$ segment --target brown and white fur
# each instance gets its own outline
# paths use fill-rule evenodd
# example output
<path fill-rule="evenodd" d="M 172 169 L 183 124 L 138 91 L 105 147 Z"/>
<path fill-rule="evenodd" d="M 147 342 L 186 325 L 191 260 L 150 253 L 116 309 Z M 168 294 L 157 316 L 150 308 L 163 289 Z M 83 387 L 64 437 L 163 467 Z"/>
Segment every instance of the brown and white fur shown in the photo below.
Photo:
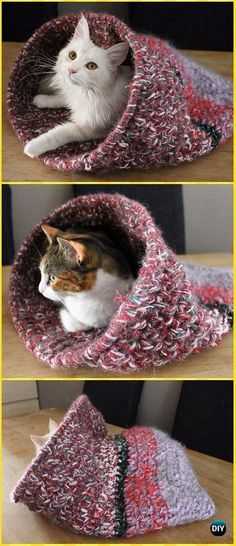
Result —
<path fill-rule="evenodd" d="M 49 84 L 48 94 L 39 94 L 34 97 L 33 104 L 39 108 L 68 108 L 70 112 L 70 117 L 68 122 L 56 126 L 45 133 L 33 139 L 26 144 L 24 151 L 29 157 L 36 157 L 48 151 L 71 142 L 81 142 L 105 137 L 120 117 L 128 100 L 129 86 L 133 72 L 131 66 L 121 66 L 128 54 L 129 46 L 124 43 L 118 43 L 108 49 L 104 49 L 97 46 L 91 40 L 87 21 L 83 15 L 78 23 L 73 37 L 69 43 L 59 54 L 53 70 L 54 74 Z"/>
<path fill-rule="evenodd" d="M 105 327 L 117 309 L 118 305 L 114 300 L 117 293 L 125 295 L 131 286 L 133 278 L 129 267 L 123 254 L 110 239 L 98 231 L 79 230 L 72 229 L 67 232 L 63 232 L 52 226 L 43 225 L 42 228 L 47 237 L 49 245 L 40 263 L 41 279 L 38 290 L 47 298 L 53 301 L 61 303 L 60 316 L 61 322 L 65 330 L 69 332 Z"/>
<path fill-rule="evenodd" d="M 47 442 L 51 437 L 53 433 L 57 430 L 58 426 L 58 425 L 54 420 L 50 418 L 49 421 L 49 432 L 43 436 L 36 435 L 32 435 L 30 436 L 32 441 L 34 444 L 36 453 L 34 454 L 37 456 L 38 456 L 42 448 Z"/>

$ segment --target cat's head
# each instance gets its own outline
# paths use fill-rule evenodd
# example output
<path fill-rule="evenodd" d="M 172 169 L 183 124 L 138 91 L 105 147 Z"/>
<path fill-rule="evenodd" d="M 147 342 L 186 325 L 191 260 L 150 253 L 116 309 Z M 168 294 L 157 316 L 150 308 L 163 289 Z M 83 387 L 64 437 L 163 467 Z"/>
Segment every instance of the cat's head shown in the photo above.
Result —
<path fill-rule="evenodd" d="M 117 67 L 122 64 L 128 54 L 129 46 L 124 43 L 119 43 L 107 49 L 100 48 L 93 43 L 90 37 L 89 27 L 86 18 L 82 15 L 75 30 L 73 37 L 67 46 L 63 49 L 59 53 L 55 67 L 55 73 L 66 86 L 81 86 L 87 89 L 96 90 L 108 86 L 112 81 L 116 72 Z"/>
<path fill-rule="evenodd" d="M 35 447 L 36 455 L 37 457 L 43 447 L 51 437 L 53 433 L 57 430 L 58 426 L 58 425 L 54 420 L 50 418 L 49 421 L 49 432 L 43 436 L 36 435 L 32 435 L 30 436 L 33 443 Z"/>
<path fill-rule="evenodd" d="M 70 294 L 91 290 L 96 283 L 98 269 L 111 275 L 129 277 L 129 268 L 125 259 L 120 251 L 114 247 L 110 240 L 99 233 L 89 232 L 87 233 L 82 231 L 78 233 L 63 232 L 54 227 L 47 225 L 43 225 L 42 228 L 47 238 L 49 245 L 40 262 L 41 280 L 39 286 L 39 290 L 45 297 L 54 301 L 63 302 L 63 297 Z"/>

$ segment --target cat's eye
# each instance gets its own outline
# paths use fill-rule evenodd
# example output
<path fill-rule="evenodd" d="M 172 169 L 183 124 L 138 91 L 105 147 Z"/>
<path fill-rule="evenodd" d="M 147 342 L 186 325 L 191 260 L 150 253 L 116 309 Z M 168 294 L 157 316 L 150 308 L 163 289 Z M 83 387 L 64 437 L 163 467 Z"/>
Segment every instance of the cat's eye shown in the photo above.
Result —
<path fill-rule="evenodd" d="M 70 51 L 68 57 L 69 55 L 69 59 L 73 61 L 74 60 L 77 58 L 77 55 L 75 51 Z"/>
<path fill-rule="evenodd" d="M 86 64 L 86 67 L 90 70 L 94 70 L 98 67 L 96 63 L 94 62 L 90 62 Z"/>

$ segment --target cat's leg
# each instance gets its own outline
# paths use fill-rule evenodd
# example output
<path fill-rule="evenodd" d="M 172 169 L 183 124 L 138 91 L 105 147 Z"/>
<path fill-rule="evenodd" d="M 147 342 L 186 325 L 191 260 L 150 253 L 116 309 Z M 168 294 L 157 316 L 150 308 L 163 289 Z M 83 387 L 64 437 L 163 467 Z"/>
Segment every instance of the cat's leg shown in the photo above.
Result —
<path fill-rule="evenodd" d="M 56 127 L 41 135 L 33 139 L 27 143 L 24 149 L 25 154 L 31 157 L 37 157 L 46 152 L 50 150 L 53 150 L 59 147 L 72 142 L 82 142 L 93 139 L 100 138 L 104 137 L 104 130 L 102 131 L 86 127 L 86 129 L 80 127 L 76 124 L 72 122 L 68 122 L 61 125 L 57 125 Z"/>
<path fill-rule="evenodd" d="M 69 332 L 84 331 L 89 330 L 92 328 L 91 327 L 84 324 L 74 318 L 66 309 L 62 308 L 60 311 L 60 317 L 63 328 Z"/>
<path fill-rule="evenodd" d="M 64 100 L 64 99 L 61 95 L 53 94 L 49 95 L 45 94 L 39 94 L 35 96 L 33 100 L 33 104 L 39 108 L 61 108 L 66 107 Z"/>

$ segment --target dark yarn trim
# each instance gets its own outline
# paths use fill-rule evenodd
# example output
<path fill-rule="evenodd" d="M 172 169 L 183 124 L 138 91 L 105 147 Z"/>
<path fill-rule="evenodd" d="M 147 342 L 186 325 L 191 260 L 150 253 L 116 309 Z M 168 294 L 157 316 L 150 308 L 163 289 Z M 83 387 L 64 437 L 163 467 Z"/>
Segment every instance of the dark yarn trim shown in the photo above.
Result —
<path fill-rule="evenodd" d="M 220 134 L 215 128 L 205 124 L 201 123 L 201 121 L 192 120 L 192 124 L 193 123 L 200 129 L 204 131 L 207 135 L 211 136 L 212 140 L 212 146 L 213 148 L 217 146 L 218 146 L 221 136 Z"/>
<path fill-rule="evenodd" d="M 120 435 L 115 435 L 115 441 L 116 441 L 119 453 L 119 471 L 117 477 L 117 487 L 116 510 L 116 519 L 117 523 L 115 529 L 115 535 L 122 537 L 126 536 L 127 523 L 126 518 L 125 508 L 124 491 L 124 480 L 126 475 L 128 464 L 128 445 L 125 439 Z"/>
<path fill-rule="evenodd" d="M 226 304 L 223 304 L 215 302 L 214 304 L 210 303 L 203 303 L 202 301 L 202 305 L 211 310 L 216 309 L 222 314 L 226 314 L 230 328 L 234 327 L 233 326 L 233 313 L 232 309 Z"/>
<path fill-rule="evenodd" d="M 182 76 L 179 70 L 175 69 L 174 68 L 176 76 L 178 77 L 181 87 L 184 88 L 184 84 Z"/>

